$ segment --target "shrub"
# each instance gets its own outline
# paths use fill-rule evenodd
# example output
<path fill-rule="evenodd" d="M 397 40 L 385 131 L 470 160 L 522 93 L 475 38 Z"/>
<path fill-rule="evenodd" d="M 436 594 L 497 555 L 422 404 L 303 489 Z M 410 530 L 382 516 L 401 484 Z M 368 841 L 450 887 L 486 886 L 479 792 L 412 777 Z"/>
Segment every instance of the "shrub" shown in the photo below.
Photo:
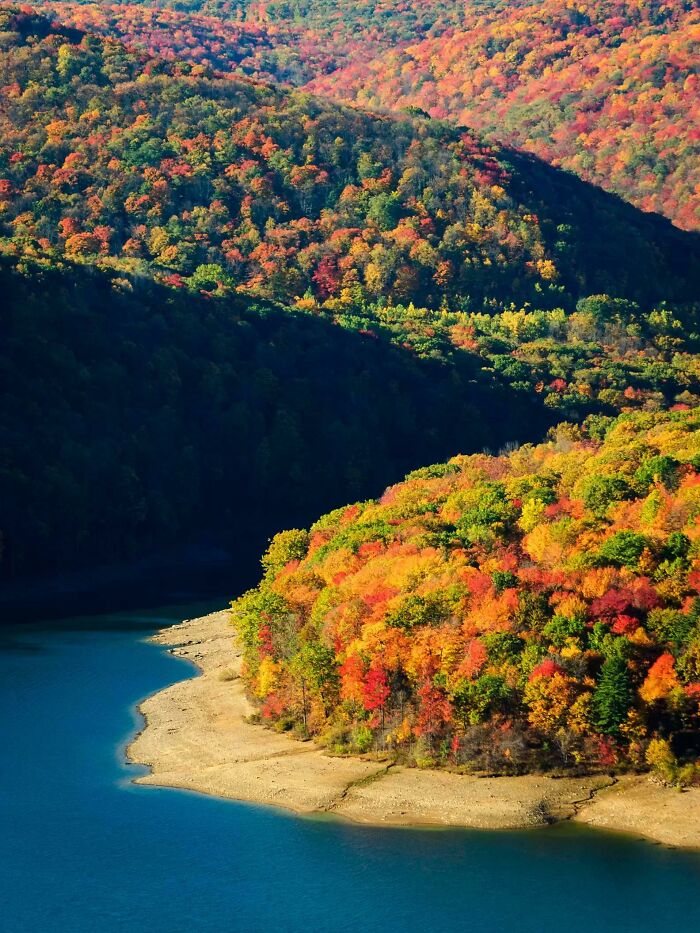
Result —
<path fill-rule="evenodd" d="M 658 777 L 665 783 L 672 784 L 675 780 L 677 775 L 678 763 L 676 758 L 672 751 L 668 741 L 660 738 L 655 738 L 650 741 L 647 749 L 645 757 L 647 763 L 651 768 L 654 775 Z"/>
<path fill-rule="evenodd" d="M 352 731 L 351 738 L 351 743 L 354 751 L 359 754 L 366 754 L 372 747 L 374 739 L 372 730 L 367 725 L 359 725 Z"/>

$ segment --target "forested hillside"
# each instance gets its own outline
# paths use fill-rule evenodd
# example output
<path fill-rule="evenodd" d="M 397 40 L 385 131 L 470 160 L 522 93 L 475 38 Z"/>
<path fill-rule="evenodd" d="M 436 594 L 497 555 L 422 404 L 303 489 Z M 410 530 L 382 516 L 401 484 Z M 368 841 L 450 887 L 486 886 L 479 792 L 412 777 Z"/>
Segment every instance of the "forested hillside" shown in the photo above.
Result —
<path fill-rule="evenodd" d="M 251 526 L 271 533 L 284 522 L 308 520 L 320 507 L 370 493 L 419 463 L 459 448 L 474 450 L 541 433 L 553 419 L 535 392 L 512 398 L 499 374 L 483 370 L 480 357 L 465 352 L 448 359 L 398 346 L 320 316 L 237 298 L 217 299 L 67 264 L 56 270 L 46 262 L 0 263 L 3 335 L 0 356 L 0 529 L 3 546 L 0 577 L 103 562 L 207 535 L 225 542 Z"/>
<path fill-rule="evenodd" d="M 534 153 L 620 195 L 645 210 L 663 213 L 686 230 L 700 228 L 700 152 L 697 51 L 700 35 L 700 11 L 690 0 L 673 0 L 640 4 L 619 0 L 589 0 L 574 5 L 561 0 L 500 5 L 487 15 L 476 5 L 456 31 L 393 51 L 388 49 L 372 63 L 352 66 L 310 84 L 313 89 L 374 107 L 420 106 L 434 116 L 446 117 L 491 134 L 494 138 Z"/>
<path fill-rule="evenodd" d="M 429 3 L 416 6 L 394 0 L 371 7 L 362 3 L 320 3 L 297 5 L 243 2 L 239 4 L 208 2 L 146 4 L 138 2 L 117 4 L 50 1 L 41 6 L 52 9 L 62 21 L 68 20 L 88 31 L 119 37 L 135 47 L 163 57 L 187 60 L 226 72 L 236 71 L 259 79 L 301 86 L 323 74 L 332 72 L 359 60 L 368 62 L 391 46 L 396 47 L 434 33 L 436 8 Z M 445 28 L 461 19 L 457 4 L 444 17 Z"/>
<path fill-rule="evenodd" d="M 233 604 L 235 623 L 245 646 L 246 675 L 264 721 L 317 738 L 334 752 L 388 750 L 421 767 L 440 765 L 513 774 L 534 768 L 653 767 L 667 780 L 691 781 L 695 771 L 681 761 L 700 752 L 700 625 L 698 519 L 700 512 L 700 415 L 696 411 L 589 419 L 583 429 L 570 425 L 558 428 L 547 443 L 496 457 L 480 454 L 417 470 L 376 499 L 334 510 L 306 530 L 292 530 L 277 534 L 263 558 L 263 582 Z"/>
<path fill-rule="evenodd" d="M 207 67 L 168 62 L 14 8 L 0 14 L 0 185 L 3 316 L 0 429 L 3 577 L 122 558 L 202 533 L 231 537 L 249 522 L 268 529 L 308 519 L 331 504 L 370 494 L 422 462 L 537 437 L 562 417 L 694 406 L 699 398 L 697 299 L 700 270 L 698 240 L 530 157 L 486 145 L 474 136 L 423 116 L 383 117 L 245 79 L 219 78 Z"/>
<path fill-rule="evenodd" d="M 54 260 L 25 258 L 0 264 L 4 335 L 0 355 L 0 530 L 3 546 L 0 575 L 5 578 L 120 559 L 206 535 L 225 544 L 250 527 L 268 535 L 285 523 L 306 522 L 323 507 L 374 492 L 413 467 L 459 450 L 498 449 L 509 442 L 538 438 L 562 417 L 697 405 L 700 394 L 699 341 L 692 312 L 659 310 L 644 314 L 628 302 L 599 296 L 581 300 L 578 311 L 507 311 L 500 314 L 437 313 L 412 306 L 301 302 L 294 308 L 234 296 L 216 297 L 159 285 L 146 279 L 99 271 Z"/>
<path fill-rule="evenodd" d="M 240 2 L 174 1 L 157 5 L 55 3 L 51 6 L 77 24 L 118 36 L 154 52 L 249 75 L 286 82 L 375 108 L 417 106 L 436 116 L 485 131 L 498 140 L 532 152 L 618 194 L 647 211 L 661 212 L 686 230 L 700 227 L 697 55 L 700 25 L 696 6 L 688 0 L 657 0 L 643 5 L 622 0 L 590 0 L 574 5 L 562 0 L 503 2 L 499 0 L 429 0 L 416 6 L 400 0 L 352 0 L 348 2 L 267 0 Z"/>
<path fill-rule="evenodd" d="M 675 309 L 663 306 L 646 313 L 632 302 L 601 295 L 581 299 L 571 314 L 560 308 L 544 311 L 522 308 L 499 312 L 434 312 L 411 305 L 351 304 L 330 300 L 319 304 L 306 299 L 297 306 L 374 337 L 386 339 L 421 356 L 450 362 L 465 354 L 476 354 L 484 371 L 497 374 L 515 398 L 522 394 L 531 399 L 539 395 L 555 416 L 578 421 L 590 413 L 692 407 L 700 404 L 700 340 L 697 305 Z"/>
<path fill-rule="evenodd" d="M 450 125 L 421 118 L 383 117 L 239 79 L 219 79 L 186 65 L 129 53 L 117 42 L 47 30 L 45 19 L 5 11 L 3 49 L 0 55 L 0 229 L 17 252 L 35 249 L 131 272 L 153 274 L 176 286 L 185 282 L 201 290 L 236 291 L 287 300 L 311 293 L 324 298 L 350 292 L 355 298 L 417 300 L 436 308 L 446 300 L 467 308 L 490 298 L 502 304 L 533 299 L 539 307 L 573 303 L 580 296 L 602 291 L 650 303 L 661 298 L 695 298 L 700 266 L 698 240 L 549 168 L 514 153 L 494 149 Z"/>
<path fill-rule="evenodd" d="M 638 6 L 620 0 L 484 2 L 378 2 L 180 0 L 158 6 L 53 4 L 65 23 L 16 6 L 0 7 L 0 532 L 2 581 L 136 557 L 180 542 L 249 540 L 343 503 L 309 527 L 277 533 L 263 558 L 263 581 L 232 605 L 245 653 L 244 676 L 264 722 L 319 741 L 336 754 L 379 751 L 418 766 L 509 773 L 541 769 L 655 769 L 667 782 L 695 782 L 700 748 L 700 238 L 581 179 L 592 180 L 690 229 L 697 226 L 697 90 L 692 59 L 698 12 L 682 0 Z M 526 151 L 483 140 L 468 123 Z"/>

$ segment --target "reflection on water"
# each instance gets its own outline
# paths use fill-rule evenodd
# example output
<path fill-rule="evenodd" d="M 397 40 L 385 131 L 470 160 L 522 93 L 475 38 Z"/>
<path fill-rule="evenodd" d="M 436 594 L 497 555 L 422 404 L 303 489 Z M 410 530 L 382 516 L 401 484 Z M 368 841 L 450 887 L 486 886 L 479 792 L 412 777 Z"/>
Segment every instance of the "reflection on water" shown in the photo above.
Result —
<path fill-rule="evenodd" d="M 0 895 L 2 930 L 67 933 L 258 931 L 489 931 L 653 933 L 700 929 L 700 856 L 568 825 L 527 832 L 479 832 L 372 829 L 323 819 L 302 819 L 268 808 L 257 808 L 174 790 L 138 787 L 128 780 L 139 770 L 123 762 L 123 743 L 138 725 L 136 700 L 191 672 L 190 665 L 145 642 L 145 635 L 156 627 L 224 605 L 215 606 L 193 606 L 150 613 L 119 614 L 0 631 L 0 744 L 4 777 L 0 785 Z"/>
<path fill-rule="evenodd" d="M 42 645 L 38 643 L 24 640 L 18 632 L 6 631 L 0 628 L 0 654 L 12 652 L 22 652 L 37 653 L 43 650 Z"/>

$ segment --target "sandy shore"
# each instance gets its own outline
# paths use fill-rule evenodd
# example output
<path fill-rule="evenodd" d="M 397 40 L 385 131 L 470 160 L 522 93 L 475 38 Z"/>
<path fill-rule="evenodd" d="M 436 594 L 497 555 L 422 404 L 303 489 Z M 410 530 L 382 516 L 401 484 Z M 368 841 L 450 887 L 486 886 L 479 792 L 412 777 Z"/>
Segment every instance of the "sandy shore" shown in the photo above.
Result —
<path fill-rule="evenodd" d="M 178 683 L 150 697 L 139 706 L 147 725 L 127 750 L 131 761 L 148 765 L 151 772 L 137 779 L 139 783 L 184 788 L 244 801 L 275 805 L 301 813 L 330 812 L 358 822 L 393 825 L 445 825 L 478 828 L 521 828 L 569 818 L 607 829 L 635 833 L 668 845 L 700 847 L 700 788 L 681 793 L 654 785 L 647 778 L 625 777 L 613 786 L 609 778 L 557 779 L 539 776 L 482 778 L 406 768 L 371 759 L 329 757 L 311 743 L 303 743 L 244 721 L 252 711 L 238 674 L 241 660 L 225 610 L 199 619 L 189 620 L 159 632 L 153 640 L 200 667 L 201 675 Z"/>

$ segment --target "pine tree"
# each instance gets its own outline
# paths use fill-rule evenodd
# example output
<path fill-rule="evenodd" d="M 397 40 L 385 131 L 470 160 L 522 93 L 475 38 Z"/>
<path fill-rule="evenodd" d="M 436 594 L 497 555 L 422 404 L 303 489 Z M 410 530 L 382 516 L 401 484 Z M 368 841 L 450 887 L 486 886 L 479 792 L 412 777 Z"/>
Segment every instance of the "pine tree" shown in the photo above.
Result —
<path fill-rule="evenodd" d="M 632 702 L 632 691 L 627 663 L 624 657 L 619 651 L 607 658 L 602 667 L 600 680 L 593 699 L 594 725 L 603 733 L 611 735 L 618 734 L 620 726 L 626 718 Z"/>

